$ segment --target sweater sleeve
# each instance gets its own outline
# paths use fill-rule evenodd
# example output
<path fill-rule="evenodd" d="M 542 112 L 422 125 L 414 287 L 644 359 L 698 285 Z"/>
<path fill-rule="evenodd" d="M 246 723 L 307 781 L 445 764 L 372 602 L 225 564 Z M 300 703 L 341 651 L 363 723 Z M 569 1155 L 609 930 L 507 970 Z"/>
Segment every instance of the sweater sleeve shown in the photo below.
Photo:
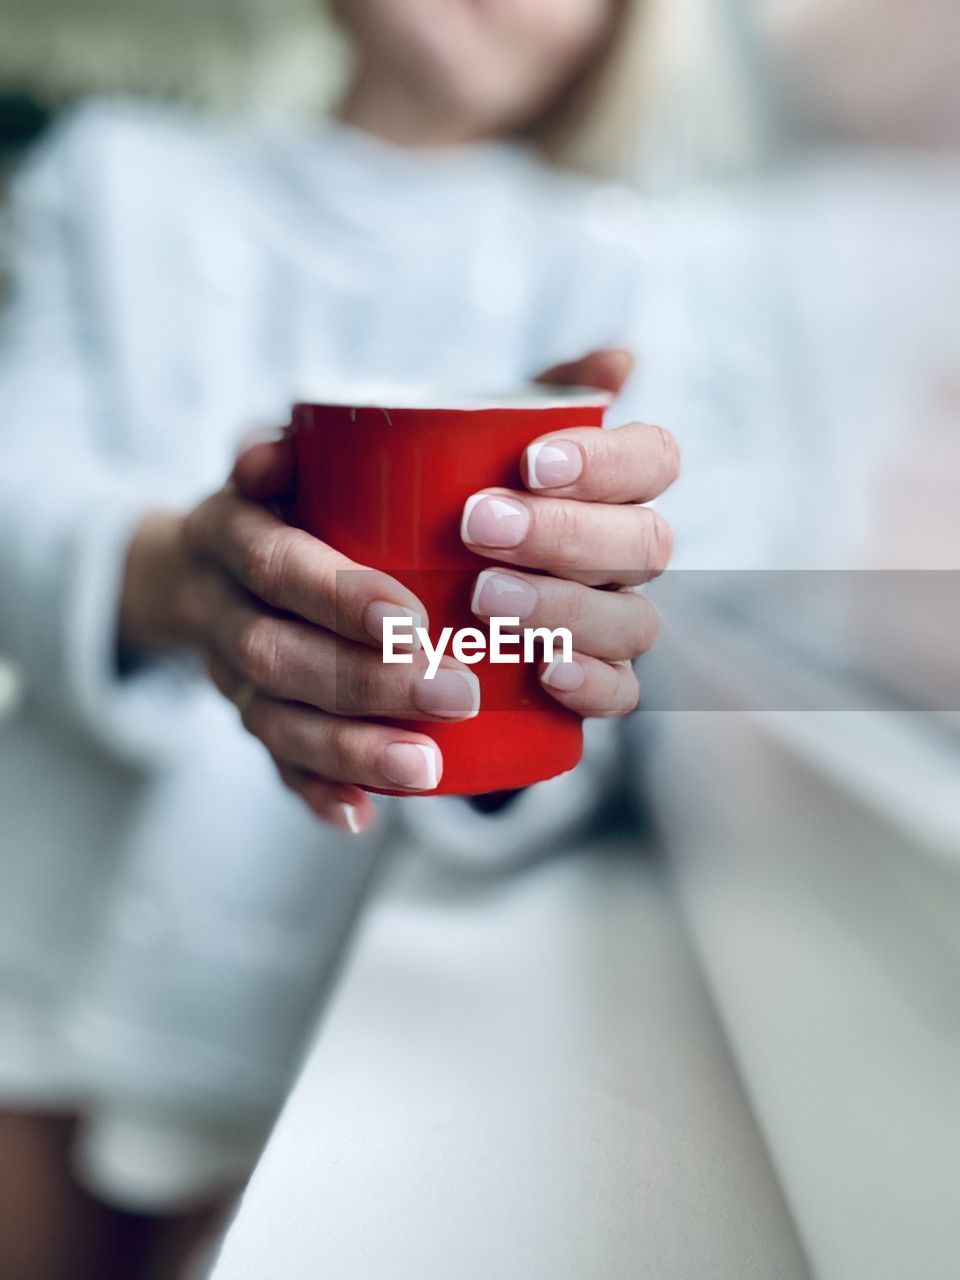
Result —
<path fill-rule="evenodd" d="M 98 135 L 104 124 L 90 111 L 61 126 L 20 171 L 12 191 L 12 282 L 0 339 L 0 650 L 12 659 L 25 680 L 27 697 L 121 755 L 142 761 L 163 754 L 184 730 L 184 719 L 201 687 L 195 672 L 177 661 L 148 664 L 134 676 L 120 677 L 116 660 L 116 620 L 127 550 L 135 525 L 146 510 L 183 504 L 182 482 L 138 462 L 125 445 L 106 354 L 106 301 L 95 263 L 109 247 L 96 242 L 104 234 L 95 198 Z"/>

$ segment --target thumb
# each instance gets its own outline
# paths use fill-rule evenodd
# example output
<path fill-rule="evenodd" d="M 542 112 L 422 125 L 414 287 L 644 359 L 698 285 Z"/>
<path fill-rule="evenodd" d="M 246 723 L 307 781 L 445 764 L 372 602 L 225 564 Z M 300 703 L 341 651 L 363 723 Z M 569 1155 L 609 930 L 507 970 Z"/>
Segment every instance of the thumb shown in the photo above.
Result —
<path fill-rule="evenodd" d="M 295 464 L 293 446 L 289 438 L 284 434 L 273 440 L 260 440 L 247 446 L 237 456 L 230 479 L 238 493 L 245 498 L 258 502 L 275 501 L 291 495 L 295 479 Z"/>
<path fill-rule="evenodd" d="M 553 385 L 575 385 L 596 388 L 619 394 L 635 367 L 635 357 L 628 350 L 617 348 L 607 348 L 589 354 L 579 360 L 558 365 L 541 374 L 537 381 Z"/>

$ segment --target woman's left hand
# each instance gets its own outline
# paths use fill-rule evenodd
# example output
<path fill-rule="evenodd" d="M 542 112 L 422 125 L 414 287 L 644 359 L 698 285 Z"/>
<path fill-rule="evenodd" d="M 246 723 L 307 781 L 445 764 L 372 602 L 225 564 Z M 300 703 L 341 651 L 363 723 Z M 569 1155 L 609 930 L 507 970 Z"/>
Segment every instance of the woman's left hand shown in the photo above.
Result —
<path fill-rule="evenodd" d="M 609 430 L 587 428 L 559 431 L 538 438 L 525 451 L 521 467 L 526 490 L 487 489 L 469 497 L 465 506 L 461 534 L 470 551 L 500 563 L 479 573 L 473 596 L 473 611 L 479 618 L 518 617 L 524 627 L 570 628 L 575 648 L 570 662 L 553 661 L 541 669 L 540 682 L 554 698 L 584 717 L 624 716 L 638 705 L 639 685 L 630 662 L 653 645 L 660 621 L 652 603 L 631 589 L 664 572 L 674 545 L 670 527 L 656 511 L 642 505 L 663 493 L 679 475 L 679 452 L 673 437 L 660 427 L 632 424 Z M 629 352 L 603 351 L 547 372 L 541 382 L 594 386 L 618 393 L 634 366 Z"/>

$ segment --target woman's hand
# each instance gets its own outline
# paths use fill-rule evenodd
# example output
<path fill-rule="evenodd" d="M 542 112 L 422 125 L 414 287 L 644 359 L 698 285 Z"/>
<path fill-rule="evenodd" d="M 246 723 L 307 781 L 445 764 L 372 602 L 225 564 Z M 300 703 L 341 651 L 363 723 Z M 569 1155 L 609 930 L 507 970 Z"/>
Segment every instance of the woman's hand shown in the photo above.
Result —
<path fill-rule="evenodd" d="M 565 430 L 540 437 L 527 448 L 521 465 L 526 491 L 485 490 L 467 499 L 461 533 L 469 549 L 504 566 L 481 571 L 473 595 L 473 611 L 483 620 L 493 616 L 518 617 L 524 626 L 569 627 L 576 648 L 571 663 L 555 661 L 540 671 L 542 686 L 561 703 L 585 717 L 619 716 L 635 709 L 640 689 L 630 661 L 651 647 L 658 633 L 658 616 L 650 602 L 630 589 L 664 571 L 672 552 L 672 530 L 654 510 L 638 505 L 658 497 L 678 477 L 679 453 L 673 438 L 660 427 L 632 424 L 611 430 Z M 618 393 L 633 368 L 632 356 L 622 351 L 603 351 L 547 372 L 542 382 L 595 386 Z"/>
<path fill-rule="evenodd" d="M 280 498 L 290 482 L 284 446 L 259 445 L 240 456 L 236 483 L 206 500 L 186 517 L 156 514 L 143 520 L 130 550 L 120 616 L 120 644 L 139 649 L 188 645 L 201 651 L 216 687 L 239 706 L 245 727 L 267 747 L 283 780 L 321 817 L 354 832 L 373 822 L 375 807 L 360 785 L 413 792 L 433 790 L 442 772 L 441 754 L 429 736 L 371 722 L 371 717 L 451 722 L 472 717 L 479 706 L 479 684 L 473 671 L 448 658 L 432 680 L 423 680 L 426 658 L 415 653 L 413 665 L 382 663 L 382 617 L 411 611 L 427 624 L 423 604 L 391 576 L 357 565 L 315 538 L 284 523 L 265 506 L 236 492 L 245 478 L 258 497 Z"/>
<path fill-rule="evenodd" d="M 468 549 L 503 566 L 480 571 L 471 597 L 477 618 L 518 617 L 524 626 L 570 627 L 576 648 L 571 663 L 553 662 L 541 669 L 540 680 L 550 696 L 585 717 L 623 716 L 636 708 L 640 691 L 631 661 L 649 649 L 656 639 L 660 620 L 651 602 L 631 589 L 664 572 L 674 545 L 671 529 L 658 513 L 641 505 L 661 495 L 679 473 L 679 452 L 673 437 L 661 427 L 633 423 L 610 431 L 587 428 L 550 433 L 529 445 L 520 464 L 526 491 L 486 490 L 471 496 L 465 505 L 460 533 Z M 240 458 L 234 473 L 235 484 L 249 498 L 267 502 L 293 488 L 293 464 L 290 446 L 256 446 Z M 631 354 L 611 348 L 547 371 L 539 381 L 554 385 L 583 385 L 619 393 L 634 367 Z"/>
<path fill-rule="evenodd" d="M 382 618 L 406 611 L 419 615 L 416 625 L 428 625 L 423 604 L 391 576 L 357 565 L 313 536 L 287 525 L 270 508 L 290 498 L 294 484 L 292 449 L 287 441 L 252 445 L 239 458 L 229 485 L 186 516 L 154 515 L 144 519 L 130 551 L 120 619 L 121 643 L 142 648 L 183 644 L 201 649 L 215 686 L 239 707 L 245 727 L 266 745 L 284 782 L 321 817 L 358 832 L 374 820 L 375 809 L 362 787 L 432 791 L 443 769 L 439 750 L 429 736 L 371 722 L 375 718 L 458 721 L 477 712 L 480 691 L 474 672 L 447 657 L 434 680 L 423 680 L 426 659 L 416 653 L 413 666 L 382 663 Z M 503 565 L 479 572 L 472 600 L 477 617 L 516 616 L 527 626 L 570 626 L 577 646 L 572 663 L 550 663 L 539 675 L 550 695 L 585 717 L 623 715 L 634 708 L 640 692 L 630 661 L 651 646 L 658 628 L 656 612 L 641 595 L 595 588 L 641 584 L 665 569 L 673 543 L 669 528 L 655 512 L 636 505 L 658 496 L 676 477 L 679 457 L 671 437 L 657 427 L 630 425 L 610 432 L 587 428 L 544 435 L 527 449 L 522 463 L 525 491 L 485 490 L 467 500 L 461 533 L 469 550 Z M 617 392 L 633 367 L 630 355 L 609 350 L 548 372 L 543 381 L 588 384 Z"/>

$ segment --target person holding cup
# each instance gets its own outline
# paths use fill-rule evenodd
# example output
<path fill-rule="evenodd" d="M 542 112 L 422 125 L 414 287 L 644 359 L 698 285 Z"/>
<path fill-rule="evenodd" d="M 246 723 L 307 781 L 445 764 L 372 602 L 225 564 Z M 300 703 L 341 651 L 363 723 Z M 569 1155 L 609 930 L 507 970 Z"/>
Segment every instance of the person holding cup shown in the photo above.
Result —
<path fill-rule="evenodd" d="M 5 877 L 40 887 L 2 896 L 11 918 L 4 963 L 2 1095 L 17 1106 L 17 1140 L 43 1170 L 71 1161 L 76 1177 L 57 1178 L 66 1222 L 96 1216 L 98 1231 L 58 1242 L 21 1212 L 23 1258 L 63 1247 L 75 1277 L 107 1274 L 103 1260 L 128 1228 L 102 1206 L 175 1221 L 243 1182 L 280 1103 L 341 941 L 361 901 L 380 846 L 351 838 L 374 824 L 369 788 L 430 793 L 444 764 L 428 733 L 391 728 L 396 719 L 450 725 L 477 709 L 469 670 L 449 660 L 431 683 L 415 667 L 384 668 L 377 653 L 386 609 L 421 611 L 421 601 L 389 573 L 369 572 L 355 597 L 337 592 L 337 573 L 355 564 L 277 514 L 293 488 L 292 451 L 283 433 L 234 453 L 244 423 L 281 424 L 307 381 L 334 399 L 342 385 L 373 378 L 509 389 L 529 377 L 620 392 L 630 377 L 648 283 L 644 212 L 614 190 L 553 171 L 541 159 L 581 145 L 594 102 L 622 104 L 602 76 L 629 52 L 640 7 L 615 0 L 546 0 L 523 7 L 340 0 L 337 13 L 356 46 L 356 70 L 337 121 L 311 128 L 235 132 L 143 106 L 88 106 L 61 127 L 21 174 L 15 194 L 16 275 L 0 370 L 0 576 L 5 596 L 0 645 L 25 674 L 24 710 L 3 732 Z M 605 432 L 573 426 L 536 436 L 516 458 L 517 482 L 506 491 L 478 486 L 465 505 L 461 545 L 476 559 L 475 615 L 482 624 L 504 600 L 532 626 L 581 618 L 574 661 L 538 673 L 544 694 L 578 716 L 616 720 L 638 703 L 631 661 L 654 641 L 656 615 L 630 588 L 666 567 L 673 535 L 649 505 L 676 477 L 679 457 L 671 435 L 617 412 L 623 424 Z M 511 798 L 496 822 L 502 858 L 535 856 L 588 819 L 615 773 L 616 746 L 600 734 L 575 772 Z M 491 855 L 483 804 L 447 797 L 455 818 L 420 818 L 420 831 L 454 830 L 479 859 Z M 352 693 L 348 707 L 330 689 L 334 670 Z M 66 1111 L 72 1123 L 50 1130 L 48 1113 Z"/>
<path fill-rule="evenodd" d="M 282 499 L 290 479 L 289 443 L 252 448 L 238 461 L 232 488 L 209 499 L 185 518 L 159 517 L 135 538 L 121 611 L 122 634 L 141 647 L 165 640 L 200 645 L 217 688 L 240 705 L 245 727 L 266 745 L 283 780 L 320 816 L 359 831 L 373 819 L 373 803 L 364 788 L 433 792 L 443 777 L 443 754 L 428 732 L 414 734 L 388 721 L 410 719 L 441 724 L 473 718 L 480 709 L 478 678 L 465 664 L 450 658 L 432 675 L 424 653 L 400 668 L 382 661 L 383 622 L 392 609 L 427 617 L 425 604 L 393 577 L 360 571 L 340 550 L 286 524 L 252 499 Z M 505 566 L 497 571 L 477 565 L 471 597 L 477 619 L 520 614 L 525 625 L 552 628 L 576 617 L 577 652 L 567 663 L 542 665 L 540 680 L 547 693 L 579 716 L 616 717 L 634 710 L 640 690 L 630 661 L 651 646 L 657 627 L 656 612 L 642 595 L 596 587 L 638 585 L 664 570 L 673 543 L 669 527 L 653 508 L 637 505 L 658 496 L 677 476 L 678 454 L 674 440 L 660 427 L 631 424 L 605 432 L 572 426 L 531 441 L 522 454 L 525 489 L 471 493 L 456 524 L 469 555 Z M 598 353 L 565 372 L 617 390 L 631 362 L 624 352 Z"/>

